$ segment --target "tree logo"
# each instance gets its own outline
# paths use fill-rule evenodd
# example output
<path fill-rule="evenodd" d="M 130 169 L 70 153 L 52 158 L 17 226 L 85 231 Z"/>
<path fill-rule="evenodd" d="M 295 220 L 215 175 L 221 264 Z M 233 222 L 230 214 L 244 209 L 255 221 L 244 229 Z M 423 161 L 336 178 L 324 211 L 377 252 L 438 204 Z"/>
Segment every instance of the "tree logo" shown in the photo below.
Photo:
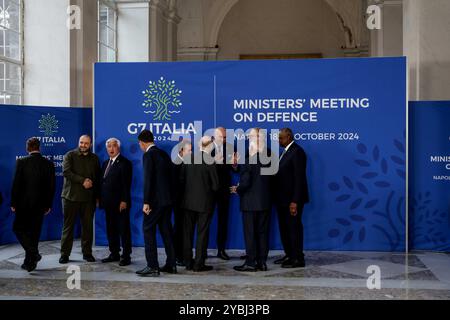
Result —
<path fill-rule="evenodd" d="M 141 92 L 145 96 L 145 100 L 142 106 L 147 110 L 143 111 L 148 114 L 149 113 L 153 115 L 153 120 L 158 121 L 167 120 L 171 120 L 173 113 L 179 113 L 179 108 L 182 104 L 179 98 L 181 95 L 182 91 L 175 87 L 175 81 L 167 81 L 162 77 L 157 81 L 150 81 L 147 89 Z"/>
<path fill-rule="evenodd" d="M 39 121 L 39 126 L 40 132 L 44 133 L 45 136 L 53 136 L 53 134 L 58 132 L 57 129 L 59 129 L 58 122 L 60 121 L 56 120 L 56 119 L 54 115 L 46 114 L 48 115 L 42 115 L 40 120 Z"/>

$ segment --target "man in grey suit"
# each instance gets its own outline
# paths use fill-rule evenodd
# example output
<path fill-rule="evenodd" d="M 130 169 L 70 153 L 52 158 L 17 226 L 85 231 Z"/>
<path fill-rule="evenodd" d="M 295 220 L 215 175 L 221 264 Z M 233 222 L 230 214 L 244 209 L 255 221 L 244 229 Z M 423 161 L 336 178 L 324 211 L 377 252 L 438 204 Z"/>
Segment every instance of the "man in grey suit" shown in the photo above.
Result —
<path fill-rule="evenodd" d="M 214 209 L 214 201 L 215 193 L 219 187 L 219 181 L 214 161 L 211 156 L 211 151 L 213 147 L 212 137 L 206 136 L 200 140 L 200 151 L 184 161 L 185 165 L 181 167 L 180 178 L 180 183 L 183 187 L 184 192 L 181 207 L 185 211 L 184 240 L 184 260 L 187 270 L 192 270 L 196 272 L 209 271 L 214 267 L 205 265 L 209 236 L 209 229 Z M 195 259 L 193 262 L 192 251 L 195 227 L 197 224 L 197 237 Z"/>

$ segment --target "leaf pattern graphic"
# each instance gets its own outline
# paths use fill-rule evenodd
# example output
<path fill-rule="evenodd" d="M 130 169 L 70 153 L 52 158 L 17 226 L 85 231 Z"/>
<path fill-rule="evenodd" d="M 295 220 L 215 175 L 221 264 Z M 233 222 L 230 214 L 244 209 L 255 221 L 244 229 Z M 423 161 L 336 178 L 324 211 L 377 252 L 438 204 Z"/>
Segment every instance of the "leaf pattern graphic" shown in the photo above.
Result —
<path fill-rule="evenodd" d="M 358 188 L 362 193 L 367 195 L 368 194 L 368 190 L 366 186 L 363 184 L 359 182 L 357 182 L 357 186 Z"/>
<path fill-rule="evenodd" d="M 342 195 L 336 198 L 337 203 L 338 202 L 342 202 L 347 200 L 351 198 L 351 195 L 345 194 L 346 195 Z"/>
<path fill-rule="evenodd" d="M 354 189 L 353 184 L 349 178 L 344 176 L 343 179 L 343 180 L 345 184 L 349 189 L 353 189 L 353 187 Z"/>
<path fill-rule="evenodd" d="M 374 161 L 378 162 L 377 161 L 379 160 L 380 156 L 380 152 L 378 146 L 375 146 L 373 150 L 373 155 L 372 153 Z"/>
<path fill-rule="evenodd" d="M 372 179 L 378 176 L 378 173 L 374 172 L 369 172 L 365 173 L 362 177 L 365 179 Z"/>
<path fill-rule="evenodd" d="M 364 144 L 360 143 L 357 146 L 357 148 L 358 152 L 362 154 L 366 154 L 367 152 L 367 148 Z"/>
<path fill-rule="evenodd" d="M 368 161 L 360 159 L 356 160 L 355 159 L 355 163 L 360 166 L 363 167 L 370 167 L 370 163 Z"/>
<path fill-rule="evenodd" d="M 362 202 L 362 199 L 360 198 L 356 200 L 351 204 L 350 210 L 354 210 L 358 208 Z"/>

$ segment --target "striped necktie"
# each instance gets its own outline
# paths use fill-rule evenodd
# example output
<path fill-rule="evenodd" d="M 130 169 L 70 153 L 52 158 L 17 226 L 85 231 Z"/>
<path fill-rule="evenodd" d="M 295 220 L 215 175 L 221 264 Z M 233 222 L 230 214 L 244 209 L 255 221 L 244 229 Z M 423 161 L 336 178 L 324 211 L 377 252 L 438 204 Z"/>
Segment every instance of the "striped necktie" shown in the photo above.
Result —
<path fill-rule="evenodd" d="M 110 160 L 104 174 L 104 178 L 107 176 L 113 163 L 113 161 L 111 158 Z"/>

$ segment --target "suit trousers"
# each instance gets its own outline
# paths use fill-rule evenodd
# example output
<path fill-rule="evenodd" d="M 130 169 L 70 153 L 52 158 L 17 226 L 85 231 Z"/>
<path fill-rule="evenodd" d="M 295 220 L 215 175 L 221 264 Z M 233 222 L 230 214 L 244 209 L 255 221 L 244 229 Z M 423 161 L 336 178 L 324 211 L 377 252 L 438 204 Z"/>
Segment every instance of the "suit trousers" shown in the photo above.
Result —
<path fill-rule="evenodd" d="M 39 252 L 38 245 L 42 227 L 44 212 L 28 212 L 16 211 L 15 215 L 15 219 L 13 225 L 13 230 L 19 242 L 25 250 L 25 259 L 27 263 L 34 260 Z"/>
<path fill-rule="evenodd" d="M 225 250 L 226 246 L 227 236 L 228 232 L 229 216 L 230 190 L 229 192 L 228 186 L 226 189 L 221 189 L 218 191 L 216 196 L 218 220 L 217 221 L 217 247 L 219 251 Z"/>
<path fill-rule="evenodd" d="M 110 252 L 114 255 L 119 255 L 120 251 L 120 245 L 122 245 L 122 257 L 129 258 L 132 251 L 131 233 L 130 222 L 130 212 L 129 208 L 120 212 L 118 207 L 114 208 L 105 208 L 105 213 L 107 234 Z"/>
<path fill-rule="evenodd" d="M 88 255 L 92 254 L 93 234 L 93 220 L 95 208 L 95 204 L 94 201 L 88 201 L 84 202 L 72 201 L 62 198 L 63 212 L 63 228 L 61 240 L 61 255 L 70 256 L 72 250 L 74 234 L 74 227 L 76 222 L 76 218 L 79 214 L 81 225 L 81 246 L 83 255 Z"/>
<path fill-rule="evenodd" d="M 212 218 L 212 213 L 203 213 L 189 210 L 185 210 L 185 214 L 184 243 L 184 261 L 187 267 L 193 265 L 199 267 L 204 266 L 207 256 L 207 251 L 209 239 L 209 233 L 210 225 Z M 197 225 L 197 236 L 195 250 L 195 259 L 193 263 L 193 252 L 192 252 L 195 228 Z"/>
<path fill-rule="evenodd" d="M 144 214 L 143 225 L 143 229 L 145 249 L 145 254 L 148 267 L 155 268 L 159 268 L 157 248 L 156 227 L 158 226 L 164 245 L 167 258 L 166 259 L 166 264 L 170 267 L 176 266 L 175 250 L 173 244 L 173 234 L 171 222 L 172 206 L 165 206 L 163 207 L 153 207 L 149 215 Z"/>
<path fill-rule="evenodd" d="M 182 261 L 183 261 L 183 244 L 184 230 L 183 232 L 184 226 L 184 210 L 182 209 L 177 205 L 174 209 L 174 245 L 175 253 L 177 260 Z"/>
<path fill-rule="evenodd" d="M 289 206 L 277 206 L 278 219 L 279 225 L 280 235 L 282 243 L 285 253 L 289 258 L 302 260 L 304 259 L 303 246 L 303 228 L 302 217 L 304 204 L 299 203 L 297 206 L 297 215 L 293 217 L 290 213 Z"/>
<path fill-rule="evenodd" d="M 247 265 L 254 266 L 259 263 L 265 263 L 267 259 L 269 244 L 268 246 L 269 226 L 270 211 L 243 211 L 242 215 L 243 219 L 244 235 L 247 256 L 246 263 Z"/>

